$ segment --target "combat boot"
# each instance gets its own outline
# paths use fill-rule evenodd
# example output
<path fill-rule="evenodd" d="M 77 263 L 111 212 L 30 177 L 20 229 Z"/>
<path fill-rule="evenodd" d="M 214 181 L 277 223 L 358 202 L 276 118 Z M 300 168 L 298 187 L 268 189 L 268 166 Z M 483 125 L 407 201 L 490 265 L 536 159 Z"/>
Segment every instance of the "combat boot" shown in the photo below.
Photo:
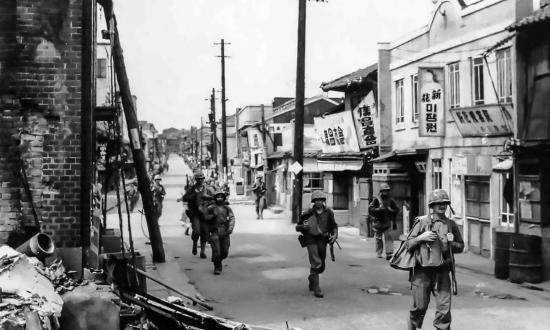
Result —
<path fill-rule="evenodd" d="M 193 255 L 197 255 L 197 242 L 195 241 L 193 241 L 192 252 Z"/>
<path fill-rule="evenodd" d="M 214 266 L 214 274 L 216 275 L 220 275 L 222 272 L 223 267 L 221 262 L 217 263 L 215 263 Z"/>
<path fill-rule="evenodd" d="M 207 257 L 206 253 L 205 252 L 205 244 L 202 244 L 201 242 L 201 246 L 200 257 L 202 259 L 206 259 Z"/>
<path fill-rule="evenodd" d="M 319 276 L 318 274 L 314 274 L 312 275 L 313 283 L 313 290 L 314 296 L 319 298 L 323 298 L 324 296 L 319 285 Z"/>
<path fill-rule="evenodd" d="M 313 274 L 310 274 L 308 277 L 308 285 L 309 291 L 314 291 Z"/>

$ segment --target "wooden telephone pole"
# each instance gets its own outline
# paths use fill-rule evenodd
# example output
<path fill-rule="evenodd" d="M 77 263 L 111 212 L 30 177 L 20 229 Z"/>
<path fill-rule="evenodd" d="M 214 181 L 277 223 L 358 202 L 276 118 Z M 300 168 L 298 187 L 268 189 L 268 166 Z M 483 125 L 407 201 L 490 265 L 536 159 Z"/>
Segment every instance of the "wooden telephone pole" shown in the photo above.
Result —
<path fill-rule="evenodd" d="M 217 170 L 217 134 L 216 130 L 217 130 L 216 120 L 215 99 L 215 90 L 213 87 L 212 92 L 210 99 L 210 103 L 211 113 L 210 123 L 212 135 L 212 160 L 216 167 L 216 172 Z"/>
<path fill-rule="evenodd" d="M 221 64 L 221 83 L 222 87 L 221 94 L 222 92 L 221 99 L 222 111 L 221 115 L 222 127 L 222 171 L 225 181 L 227 174 L 228 167 L 227 156 L 227 142 L 226 119 L 226 106 L 225 83 L 225 58 L 228 56 L 225 56 L 225 45 L 231 43 L 225 43 L 224 39 L 221 39 L 221 43 L 219 44 L 221 47 Z"/>
<path fill-rule="evenodd" d="M 120 94 L 131 144 L 132 153 L 138 181 L 138 188 L 142 197 L 143 205 L 152 248 L 153 262 L 165 262 L 165 256 L 160 229 L 158 223 L 158 215 L 153 205 L 153 195 L 150 186 L 150 182 L 147 171 L 144 153 L 141 144 L 138 121 L 134 106 L 128 79 L 115 16 L 112 11 L 112 0 L 98 1 L 104 8 L 107 23 L 113 34 L 112 52 L 114 61 L 115 70 L 120 90 Z"/>
<path fill-rule="evenodd" d="M 294 136 L 294 161 L 303 166 L 303 155 L 304 109 L 305 87 L 305 61 L 306 15 L 306 0 L 299 0 L 298 36 L 297 53 L 297 65 L 296 86 Z M 301 214 L 302 204 L 303 171 L 296 173 L 293 187 L 292 210 L 292 222 L 297 223 Z"/>

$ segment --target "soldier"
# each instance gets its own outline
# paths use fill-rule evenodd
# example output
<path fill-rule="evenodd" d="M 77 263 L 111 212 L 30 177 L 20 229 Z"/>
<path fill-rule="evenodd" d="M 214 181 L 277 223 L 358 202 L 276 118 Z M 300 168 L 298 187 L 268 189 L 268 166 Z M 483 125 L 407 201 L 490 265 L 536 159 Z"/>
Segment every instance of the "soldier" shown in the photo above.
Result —
<path fill-rule="evenodd" d="M 230 244 L 230 236 L 233 231 L 235 223 L 235 217 L 230 207 L 226 203 L 226 194 L 219 190 L 214 193 L 215 204 L 209 206 L 205 217 L 209 224 L 210 242 L 212 250 L 212 260 L 214 264 L 214 274 L 217 275 L 221 274 L 223 266 L 222 267 L 222 262 L 228 255 Z"/>
<path fill-rule="evenodd" d="M 324 273 L 327 244 L 334 244 L 338 236 L 338 229 L 332 209 L 325 207 L 326 198 L 321 191 L 314 191 L 310 200 L 314 204 L 312 208 L 301 215 L 299 223 L 296 226 L 296 230 L 303 234 L 304 245 L 306 245 L 308 253 L 310 265 L 310 274 L 308 278 L 309 285 L 308 286 L 310 291 L 313 291 L 316 297 L 322 298 L 323 294 L 319 285 L 319 274 Z"/>
<path fill-rule="evenodd" d="M 191 222 L 192 230 L 191 237 L 193 241 L 192 254 L 197 255 L 197 242 L 200 237 L 200 258 L 206 259 L 205 247 L 208 240 L 208 225 L 204 218 L 208 205 L 212 200 L 213 190 L 204 183 L 205 176 L 201 170 L 198 169 L 194 171 L 194 179 L 195 183 L 187 189 L 182 199 L 184 201 L 188 203 L 188 214 Z"/>
<path fill-rule="evenodd" d="M 393 254 L 393 240 L 391 236 L 387 231 L 393 226 L 396 230 L 396 222 L 395 218 L 398 213 L 398 208 L 396 203 L 392 197 L 391 199 L 391 187 L 386 183 L 381 183 L 379 197 L 374 197 L 370 204 L 368 209 L 369 213 L 373 219 L 373 228 L 375 232 L 375 245 L 377 257 L 381 259 L 385 244 L 386 255 L 386 259 L 389 260 Z"/>
<path fill-rule="evenodd" d="M 429 199 L 430 214 L 417 218 L 406 242 L 408 250 L 412 252 L 418 249 L 419 260 L 410 275 L 410 279 L 412 288 L 413 304 L 410 310 L 410 316 L 408 322 L 408 330 L 415 330 L 421 328 L 430 300 L 430 294 L 433 293 L 436 303 L 436 312 L 433 324 L 436 329 L 450 329 L 451 319 L 451 285 L 456 295 L 456 282 L 454 274 L 454 253 L 461 253 L 464 247 L 464 243 L 458 227 L 455 222 L 446 216 L 446 211 L 451 202 L 446 191 L 442 189 L 437 189 L 431 192 Z M 428 251 L 432 258 L 428 258 L 424 251 Z M 430 267 L 426 267 L 427 263 L 431 263 Z M 437 265 L 433 260 L 438 260 Z M 432 256 L 441 256 L 436 258 Z"/>
<path fill-rule="evenodd" d="M 156 174 L 154 177 L 154 181 L 152 185 L 151 190 L 153 193 L 153 204 L 156 210 L 158 218 L 160 218 L 162 214 L 163 202 L 164 197 L 166 194 L 165 188 L 163 187 L 161 183 L 160 183 L 162 179 L 160 175 Z"/>
<path fill-rule="evenodd" d="M 264 205 L 265 202 L 263 198 L 266 192 L 266 187 L 264 183 L 262 181 L 262 177 L 258 175 L 257 180 L 251 189 L 255 195 L 256 196 L 255 201 L 255 208 L 257 215 L 257 219 L 263 219 L 263 215 Z"/>

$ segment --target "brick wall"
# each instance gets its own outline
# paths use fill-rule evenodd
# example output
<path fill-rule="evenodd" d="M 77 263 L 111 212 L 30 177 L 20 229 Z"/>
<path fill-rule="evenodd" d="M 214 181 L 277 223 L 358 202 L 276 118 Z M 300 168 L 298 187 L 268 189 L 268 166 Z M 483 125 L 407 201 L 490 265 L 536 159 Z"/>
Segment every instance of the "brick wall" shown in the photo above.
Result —
<path fill-rule="evenodd" d="M 81 42 L 82 0 L 1 0 L 0 5 L 0 98 L 0 228 L 0 243 L 4 243 L 10 233 L 34 222 L 28 196 L 14 171 L 18 170 L 22 158 L 27 173 L 32 197 L 38 212 L 43 232 L 52 235 L 58 247 L 75 247 L 80 245 L 80 217 L 81 79 Z"/>

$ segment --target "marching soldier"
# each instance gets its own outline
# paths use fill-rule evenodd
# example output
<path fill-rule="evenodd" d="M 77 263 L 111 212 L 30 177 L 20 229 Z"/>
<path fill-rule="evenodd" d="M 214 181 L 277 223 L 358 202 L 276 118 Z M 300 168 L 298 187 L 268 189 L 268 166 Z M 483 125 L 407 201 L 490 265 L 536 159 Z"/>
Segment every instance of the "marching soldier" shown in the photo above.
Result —
<path fill-rule="evenodd" d="M 228 255 L 230 244 L 230 235 L 232 234 L 235 224 L 235 217 L 230 207 L 226 203 L 226 196 L 224 192 L 220 191 L 216 191 L 214 194 L 215 204 L 209 206 L 205 217 L 209 224 L 210 242 L 212 250 L 212 260 L 214 264 L 214 274 L 217 275 L 221 274 L 223 266 L 222 267 L 222 262 Z"/>
<path fill-rule="evenodd" d="M 166 193 L 165 189 L 161 183 L 160 183 L 162 179 L 160 175 L 156 174 L 154 177 L 154 181 L 152 186 L 151 189 L 153 193 L 153 204 L 156 210 L 158 218 L 162 215 L 163 201 L 166 194 Z"/>
<path fill-rule="evenodd" d="M 399 209 L 395 201 L 391 196 L 391 187 L 386 183 L 381 183 L 379 197 L 374 197 L 369 206 L 368 210 L 370 216 L 374 219 L 372 224 L 375 232 L 375 246 L 377 257 L 381 258 L 383 257 L 384 245 L 386 252 L 386 259 L 389 260 L 393 254 L 393 240 L 389 232 L 392 226 L 396 229 L 396 218 Z"/>
<path fill-rule="evenodd" d="M 262 182 L 262 176 L 257 176 L 257 180 L 251 188 L 251 189 L 255 195 L 255 208 L 257 215 L 257 219 L 263 219 L 263 211 L 265 207 L 265 201 L 264 197 L 267 190 L 265 185 L 266 184 Z"/>
<path fill-rule="evenodd" d="M 464 243 L 458 227 L 455 222 L 446 216 L 446 211 L 451 202 L 446 191 L 442 189 L 437 189 L 431 192 L 429 199 L 430 214 L 417 219 L 406 242 L 408 250 L 412 252 L 418 249 L 419 260 L 411 273 L 410 278 L 412 288 L 413 304 L 410 310 L 410 316 L 408 322 L 408 330 L 415 330 L 422 327 L 423 320 L 429 304 L 431 294 L 433 293 L 436 303 L 436 312 L 433 324 L 436 329 L 450 329 L 451 319 L 451 286 L 456 295 L 456 280 L 454 274 L 454 253 L 461 253 L 464 248 Z"/>
<path fill-rule="evenodd" d="M 310 274 L 308 278 L 309 286 L 309 290 L 313 292 L 316 297 L 322 298 L 323 294 L 319 285 L 319 274 L 323 273 L 325 268 L 325 264 L 327 244 L 334 244 L 338 236 L 338 229 L 332 209 L 325 207 L 326 196 L 320 191 L 313 191 L 311 201 L 314 204 L 312 208 L 301 215 L 300 220 L 296 227 L 296 231 L 300 231 L 303 235 L 301 243 L 307 247 L 310 265 Z"/>
<path fill-rule="evenodd" d="M 204 183 L 205 176 L 201 170 L 198 169 L 194 171 L 194 185 L 189 187 L 182 198 L 182 200 L 188 203 L 188 213 L 191 223 L 192 232 L 191 237 L 193 241 L 192 254 L 197 255 L 197 243 L 200 238 L 200 258 L 205 259 L 207 258 L 205 251 L 206 244 L 208 241 L 208 225 L 204 217 L 206 213 L 208 205 L 212 200 L 213 190 Z"/>

